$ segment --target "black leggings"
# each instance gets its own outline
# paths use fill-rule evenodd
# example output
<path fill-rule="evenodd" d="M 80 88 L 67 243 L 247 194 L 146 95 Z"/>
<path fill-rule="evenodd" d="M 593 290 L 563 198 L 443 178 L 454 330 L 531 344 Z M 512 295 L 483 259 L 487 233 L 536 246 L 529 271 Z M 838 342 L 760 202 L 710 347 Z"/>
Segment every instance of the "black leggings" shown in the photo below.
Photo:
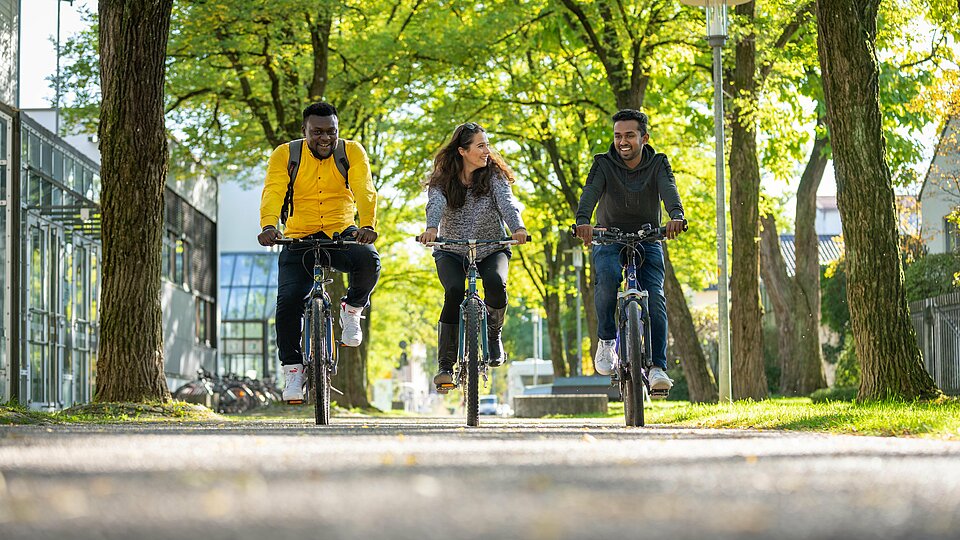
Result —
<path fill-rule="evenodd" d="M 444 302 L 440 317 L 440 322 L 448 324 L 459 324 L 459 307 L 464 298 L 466 287 L 466 277 L 467 263 L 466 258 L 458 254 L 437 251 L 435 255 L 435 259 L 438 275 L 444 290 Z M 506 307 L 507 303 L 506 284 L 508 272 L 508 263 L 509 257 L 506 251 L 499 251 L 485 257 L 476 264 L 483 284 L 485 304 L 494 309 L 500 309 Z"/>

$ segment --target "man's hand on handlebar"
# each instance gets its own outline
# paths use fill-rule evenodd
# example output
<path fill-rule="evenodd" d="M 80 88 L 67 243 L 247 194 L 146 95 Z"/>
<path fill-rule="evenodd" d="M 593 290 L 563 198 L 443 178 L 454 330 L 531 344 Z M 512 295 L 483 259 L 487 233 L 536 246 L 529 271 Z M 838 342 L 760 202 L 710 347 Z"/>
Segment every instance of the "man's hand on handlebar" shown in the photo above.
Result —
<path fill-rule="evenodd" d="M 434 242 L 436 240 L 438 232 L 437 228 L 431 227 L 428 228 L 422 233 L 417 237 L 417 241 L 422 244 L 426 244 L 430 242 Z"/>
<path fill-rule="evenodd" d="M 364 227 L 357 230 L 355 237 L 356 241 L 361 244 L 371 244 L 378 238 L 379 234 L 373 229 Z"/>
<path fill-rule="evenodd" d="M 588 224 L 581 225 L 576 225 L 576 236 L 582 240 L 586 244 L 590 244 L 593 240 L 593 233 L 594 229 L 592 225 Z"/>
<path fill-rule="evenodd" d="M 275 245 L 275 241 L 283 237 L 282 233 L 273 227 L 268 227 L 263 229 L 261 233 L 258 236 L 258 241 L 260 245 L 269 247 Z"/>
<path fill-rule="evenodd" d="M 666 237 L 668 240 L 672 240 L 676 238 L 679 234 L 685 230 L 686 226 L 685 220 L 681 219 L 672 219 L 666 223 Z"/>

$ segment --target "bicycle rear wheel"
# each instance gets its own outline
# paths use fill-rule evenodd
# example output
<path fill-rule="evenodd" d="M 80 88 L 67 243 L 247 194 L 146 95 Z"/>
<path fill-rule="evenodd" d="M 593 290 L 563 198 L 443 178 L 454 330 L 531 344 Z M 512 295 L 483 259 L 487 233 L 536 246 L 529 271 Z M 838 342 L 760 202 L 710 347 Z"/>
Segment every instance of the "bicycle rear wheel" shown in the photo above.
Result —
<path fill-rule="evenodd" d="M 472 298 L 467 301 L 465 309 L 465 352 L 467 359 L 467 374 L 464 392 L 467 425 L 474 427 L 479 426 L 479 359 L 480 311 L 483 307 L 479 299 Z"/>
<path fill-rule="evenodd" d="M 629 302 L 626 306 L 625 313 L 626 317 L 623 334 L 620 338 L 624 344 L 622 361 L 624 375 L 621 380 L 621 386 L 625 407 L 625 422 L 628 427 L 640 427 L 644 425 L 643 379 L 642 370 L 644 347 L 644 329 L 639 306 L 637 302 Z"/>
<path fill-rule="evenodd" d="M 330 375 L 328 353 L 330 346 L 328 341 L 329 337 L 326 330 L 329 314 L 325 312 L 321 298 L 316 298 L 311 301 L 310 308 L 310 356 L 312 368 L 312 380 L 315 409 L 316 425 L 328 425 L 330 421 Z"/>

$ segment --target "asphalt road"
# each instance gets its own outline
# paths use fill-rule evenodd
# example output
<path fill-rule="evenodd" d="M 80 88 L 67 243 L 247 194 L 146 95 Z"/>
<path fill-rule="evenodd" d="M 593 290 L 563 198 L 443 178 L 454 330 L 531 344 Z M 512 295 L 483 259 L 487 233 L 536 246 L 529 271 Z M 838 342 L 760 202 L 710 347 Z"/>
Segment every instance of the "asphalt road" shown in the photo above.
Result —
<path fill-rule="evenodd" d="M 301 421 L 185 425 L 0 427 L 0 539 L 99 538 L 305 539 L 310 538 L 416 539 L 593 538 L 960 538 L 960 442 L 729 430 L 678 429 L 659 426 L 625 430 L 616 420 L 486 421 L 480 429 L 465 429 L 455 419 L 336 419 L 334 425 L 323 429 Z"/>

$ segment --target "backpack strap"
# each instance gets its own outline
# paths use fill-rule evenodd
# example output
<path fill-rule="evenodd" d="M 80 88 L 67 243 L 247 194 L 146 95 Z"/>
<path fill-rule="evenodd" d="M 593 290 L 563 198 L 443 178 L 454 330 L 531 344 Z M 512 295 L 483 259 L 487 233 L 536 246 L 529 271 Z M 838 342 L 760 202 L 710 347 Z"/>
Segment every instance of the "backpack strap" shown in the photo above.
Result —
<path fill-rule="evenodd" d="M 289 182 L 280 215 L 280 222 L 285 225 L 288 217 L 293 215 L 294 210 L 293 205 L 293 189 L 295 180 L 299 169 L 304 139 L 299 139 L 288 143 L 289 151 L 290 149 L 287 167 Z"/>
<path fill-rule="evenodd" d="M 338 170 L 345 179 L 346 188 L 350 190 L 348 174 L 350 165 L 346 153 L 346 141 L 339 138 L 333 154 L 335 164 Z"/>

